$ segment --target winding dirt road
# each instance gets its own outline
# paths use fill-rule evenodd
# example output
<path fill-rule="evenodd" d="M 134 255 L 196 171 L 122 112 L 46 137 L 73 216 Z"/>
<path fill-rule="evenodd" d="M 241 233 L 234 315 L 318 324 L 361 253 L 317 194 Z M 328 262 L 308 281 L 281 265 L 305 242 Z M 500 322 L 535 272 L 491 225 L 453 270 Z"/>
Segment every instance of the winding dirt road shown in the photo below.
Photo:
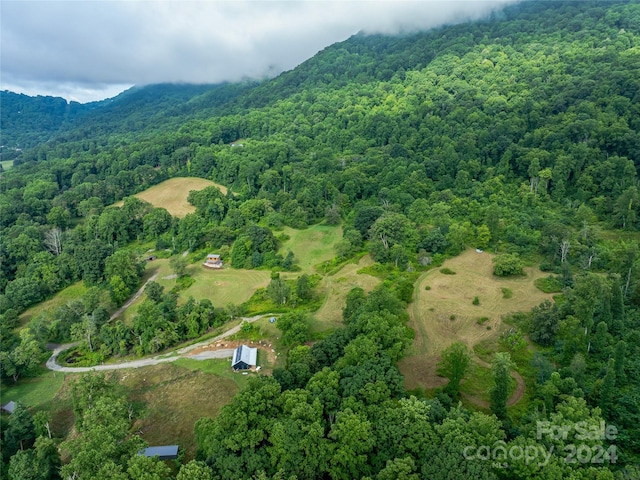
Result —
<path fill-rule="evenodd" d="M 136 293 L 110 317 L 109 321 L 112 321 L 118 317 L 135 301 L 144 293 L 144 290 L 148 283 L 155 280 L 159 274 L 156 273 L 150 277 Z"/>
<path fill-rule="evenodd" d="M 200 352 L 196 354 L 189 354 L 193 351 L 209 345 L 239 332 L 242 325 L 242 322 L 236 326 L 217 336 L 167 353 L 148 358 L 119 363 L 99 365 L 90 367 L 66 367 L 60 366 L 57 362 L 57 358 L 59 354 L 77 345 L 78 343 L 65 344 L 56 348 L 46 363 L 46 367 L 51 370 L 59 372 L 74 373 L 79 373 L 95 371 L 105 371 L 132 368 L 137 368 L 175 361 L 181 358 L 188 358 L 200 360 L 219 358 L 230 358 L 233 354 L 234 349 L 222 349 L 210 351 Z M 252 317 L 242 317 L 242 320 L 251 323 L 263 317 L 272 315 L 270 314 L 265 314 Z"/>

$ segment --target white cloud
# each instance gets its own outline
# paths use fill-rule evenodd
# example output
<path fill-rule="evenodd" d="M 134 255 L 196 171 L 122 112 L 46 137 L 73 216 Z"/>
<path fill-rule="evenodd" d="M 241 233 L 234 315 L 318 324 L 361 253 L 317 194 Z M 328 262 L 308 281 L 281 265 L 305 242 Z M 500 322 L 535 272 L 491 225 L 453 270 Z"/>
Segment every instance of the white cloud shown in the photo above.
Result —
<path fill-rule="evenodd" d="M 43 1 L 3 0 L 0 20 L 1 88 L 34 93 L 47 93 L 87 100 L 109 95 L 115 89 L 134 84 L 170 82 L 214 83 L 222 81 L 236 81 L 246 77 L 256 78 L 293 68 L 323 48 L 360 31 L 371 33 L 392 33 L 432 28 L 443 24 L 479 18 L 491 11 L 515 0 L 419 1 L 298 0 L 138 1 Z"/>

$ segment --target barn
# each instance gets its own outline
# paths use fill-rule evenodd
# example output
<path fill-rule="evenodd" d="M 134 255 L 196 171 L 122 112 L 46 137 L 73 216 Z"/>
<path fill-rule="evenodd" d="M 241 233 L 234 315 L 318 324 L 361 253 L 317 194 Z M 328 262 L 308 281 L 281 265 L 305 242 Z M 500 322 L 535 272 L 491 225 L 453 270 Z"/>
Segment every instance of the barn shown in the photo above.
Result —
<path fill-rule="evenodd" d="M 256 366 L 257 360 L 257 348 L 252 348 L 245 345 L 241 345 L 235 349 L 232 361 L 232 368 L 235 370 L 246 370 Z"/>

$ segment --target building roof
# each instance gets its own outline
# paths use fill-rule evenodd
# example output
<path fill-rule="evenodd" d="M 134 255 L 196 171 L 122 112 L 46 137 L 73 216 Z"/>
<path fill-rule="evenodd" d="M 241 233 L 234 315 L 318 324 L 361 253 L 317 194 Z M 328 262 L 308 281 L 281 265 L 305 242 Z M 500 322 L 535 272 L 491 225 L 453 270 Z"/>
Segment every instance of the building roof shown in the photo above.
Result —
<path fill-rule="evenodd" d="M 171 445 L 167 446 L 161 446 L 149 447 L 145 448 L 142 454 L 147 457 L 152 457 L 157 456 L 161 458 L 176 458 L 178 454 L 178 445 Z"/>
<path fill-rule="evenodd" d="M 245 345 L 239 345 L 234 352 L 232 366 L 235 367 L 238 363 L 243 362 L 250 366 L 255 366 L 257 362 L 257 348 L 252 348 Z"/>
<path fill-rule="evenodd" d="M 13 413 L 16 407 L 16 403 L 13 401 L 11 401 L 1 407 L 2 410 L 7 412 L 9 413 Z"/>

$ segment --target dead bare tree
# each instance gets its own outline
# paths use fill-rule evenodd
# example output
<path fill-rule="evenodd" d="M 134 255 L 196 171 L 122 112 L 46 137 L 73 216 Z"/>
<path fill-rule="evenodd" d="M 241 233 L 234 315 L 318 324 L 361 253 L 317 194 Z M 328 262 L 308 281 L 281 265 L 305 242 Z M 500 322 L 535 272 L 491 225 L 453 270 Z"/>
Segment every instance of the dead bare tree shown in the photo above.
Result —
<path fill-rule="evenodd" d="M 53 254 L 57 256 L 62 253 L 62 233 L 60 229 L 56 227 L 50 230 L 45 234 L 44 243 L 48 250 Z"/>
<path fill-rule="evenodd" d="M 560 249 L 561 259 L 561 263 L 565 262 L 569 253 L 570 247 L 570 243 L 568 240 L 564 240 L 561 242 Z"/>

